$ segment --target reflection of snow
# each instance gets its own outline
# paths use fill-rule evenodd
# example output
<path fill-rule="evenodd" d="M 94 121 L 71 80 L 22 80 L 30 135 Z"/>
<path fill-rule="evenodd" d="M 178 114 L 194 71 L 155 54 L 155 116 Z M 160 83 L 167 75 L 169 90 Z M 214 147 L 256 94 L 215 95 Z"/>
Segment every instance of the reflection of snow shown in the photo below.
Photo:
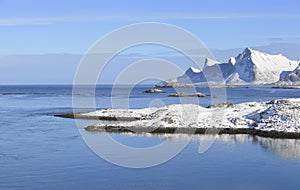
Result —
<path fill-rule="evenodd" d="M 214 135 L 192 134 L 194 135 L 188 134 L 154 134 L 146 133 L 140 134 L 128 133 L 128 135 L 136 136 L 155 137 L 161 138 L 173 141 L 178 141 L 182 140 L 184 141 L 189 140 L 202 142 L 211 141 L 215 139 L 220 142 L 228 143 L 232 144 L 236 143 L 247 142 L 257 143 L 267 150 L 281 157 L 289 159 L 300 159 L 300 139 L 278 139 L 261 137 L 249 135 L 238 134 L 238 135 L 229 134 L 225 134 L 214 136 Z"/>
<path fill-rule="evenodd" d="M 269 138 L 255 137 L 256 141 L 263 147 L 279 156 L 290 159 L 300 159 L 300 140 L 296 139 L 275 139 Z"/>

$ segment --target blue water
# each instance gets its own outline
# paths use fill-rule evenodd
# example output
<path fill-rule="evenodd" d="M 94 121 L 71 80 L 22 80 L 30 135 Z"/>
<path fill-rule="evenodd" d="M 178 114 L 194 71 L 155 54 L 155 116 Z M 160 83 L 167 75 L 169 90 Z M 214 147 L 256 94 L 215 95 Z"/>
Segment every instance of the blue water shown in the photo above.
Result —
<path fill-rule="evenodd" d="M 72 112 L 72 86 L 0 86 L 0 189 L 121 189 L 242 189 L 298 189 L 298 182 L 300 174 L 300 142 L 296 140 L 281 140 L 275 139 L 232 136 L 224 136 L 214 143 L 206 153 L 202 154 L 197 153 L 201 140 L 196 137 L 189 143 L 187 147 L 174 158 L 163 164 L 148 168 L 136 169 L 120 167 L 105 161 L 88 148 L 81 136 L 75 124 L 74 120 L 54 117 L 53 114 Z M 227 89 L 227 100 L 235 103 L 249 101 L 265 101 L 285 97 L 299 97 L 299 89 L 277 89 L 252 87 Z M 166 104 L 180 103 L 180 99 L 167 96 L 174 91 L 167 88 L 168 94 L 146 94 L 142 92 L 150 86 L 139 86 L 132 90 L 130 97 L 130 108 L 137 108 L 148 107 L 153 100 L 159 99 Z M 173 142 L 172 138 L 167 139 L 160 136 L 135 136 L 124 134 L 111 134 L 112 138 L 124 144 L 134 147 L 147 147 L 159 144 L 164 141 Z M 96 89 L 96 103 L 98 108 L 105 108 L 110 106 L 111 86 L 101 86 Z M 211 96 L 199 99 L 201 105 L 206 106 L 210 104 Z M 209 94 L 209 89 L 198 89 L 198 91 Z M 119 98 L 126 98 L 121 92 L 115 96 Z M 101 137 L 102 133 L 92 134 Z"/>

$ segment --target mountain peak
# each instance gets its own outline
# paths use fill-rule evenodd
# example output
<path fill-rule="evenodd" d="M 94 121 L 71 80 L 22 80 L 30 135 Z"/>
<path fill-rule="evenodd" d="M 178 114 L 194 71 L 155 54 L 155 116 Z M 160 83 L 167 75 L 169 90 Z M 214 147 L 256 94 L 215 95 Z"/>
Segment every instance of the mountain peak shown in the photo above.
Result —
<path fill-rule="evenodd" d="M 262 56 L 272 56 L 285 57 L 286 59 L 286 56 L 281 53 L 273 54 L 271 54 L 261 51 L 248 47 L 249 48 L 245 48 L 245 50 L 241 53 L 245 55 L 249 55 L 253 56 L 251 55 Z"/>
<path fill-rule="evenodd" d="M 297 65 L 295 61 L 290 60 L 281 54 L 273 55 L 258 51 L 251 48 L 246 48 L 243 52 L 236 57 L 235 71 L 239 74 L 239 78 L 246 82 L 257 83 L 271 83 L 275 82 L 279 80 L 280 73 L 283 71 L 289 71 L 294 70 Z"/>
<path fill-rule="evenodd" d="M 244 51 L 247 52 L 251 52 L 255 51 L 255 50 L 249 47 L 247 47 L 247 49 L 246 47 Z"/>
<path fill-rule="evenodd" d="M 210 58 L 206 58 L 205 61 L 205 66 L 212 66 L 216 64 L 218 64 L 220 63 L 215 60 Z"/>
<path fill-rule="evenodd" d="M 244 56 L 242 57 L 249 56 L 250 56 L 254 54 L 265 54 L 266 56 L 266 53 L 256 50 L 252 48 L 248 47 L 249 48 L 245 48 L 245 49 L 241 54 Z"/>
<path fill-rule="evenodd" d="M 241 60 L 242 59 L 246 59 L 244 58 L 249 59 L 250 59 L 251 55 L 256 51 L 251 48 L 245 48 L 243 52 L 239 54 L 236 58 Z"/>
<path fill-rule="evenodd" d="M 194 73 L 200 73 L 201 72 L 200 69 L 198 69 L 194 67 L 189 67 L 189 70 L 188 68 L 187 72 L 190 71 Z"/>

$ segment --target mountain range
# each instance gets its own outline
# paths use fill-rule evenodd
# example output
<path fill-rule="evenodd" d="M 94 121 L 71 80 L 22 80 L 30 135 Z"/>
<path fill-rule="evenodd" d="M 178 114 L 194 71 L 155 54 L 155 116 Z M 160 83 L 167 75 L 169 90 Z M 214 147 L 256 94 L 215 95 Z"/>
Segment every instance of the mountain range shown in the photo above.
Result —
<path fill-rule="evenodd" d="M 292 85 L 296 85 L 300 84 L 300 68 L 299 66 L 300 60 L 291 60 L 281 54 L 274 55 L 255 50 L 251 48 L 247 48 L 235 57 L 231 57 L 227 63 L 221 63 L 207 58 L 204 65 L 203 69 L 200 69 L 192 67 L 188 68 L 186 72 L 181 76 L 161 82 L 156 86 L 167 86 L 189 84 L 203 85 L 207 84 L 226 85 L 256 85 L 277 84 L 282 85 L 287 84 Z"/>

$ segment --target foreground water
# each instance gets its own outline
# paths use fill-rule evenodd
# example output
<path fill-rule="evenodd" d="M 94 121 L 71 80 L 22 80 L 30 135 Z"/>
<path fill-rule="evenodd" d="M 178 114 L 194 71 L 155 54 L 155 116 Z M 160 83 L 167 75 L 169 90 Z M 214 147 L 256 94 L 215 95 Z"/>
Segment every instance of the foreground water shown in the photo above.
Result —
<path fill-rule="evenodd" d="M 246 136 L 221 136 L 205 154 L 198 154 L 199 143 L 204 141 L 206 136 L 193 136 L 192 140 L 186 148 L 175 157 L 164 164 L 149 168 L 139 169 L 133 169 L 116 166 L 100 158 L 88 148 L 77 129 L 74 120 L 53 117 L 53 114 L 72 112 L 72 86 L 0 86 L 0 189 L 96 189 L 184 189 L 269 189 L 298 188 L 298 179 L 300 175 L 300 140 L 293 140 L 275 139 Z M 249 101 L 262 101 L 285 97 L 299 97 L 299 89 L 245 88 L 227 89 L 227 100 L 235 103 Z M 164 141 L 176 142 L 190 137 L 183 136 L 135 136 L 123 134 L 111 134 L 112 138 L 124 144 L 134 147 L 147 147 L 159 144 Z M 141 87 L 134 88 L 130 98 L 130 108 L 136 108 L 147 107 L 154 99 L 159 99 L 166 104 L 179 103 L 179 99 L 169 97 L 165 94 L 146 94 L 142 93 L 147 87 Z M 110 107 L 110 86 L 97 88 L 97 104 L 99 108 Z M 200 105 L 210 105 L 210 96 L 200 99 Z M 209 89 L 198 89 L 204 93 L 209 94 Z M 121 92 L 117 98 L 125 98 Z M 94 134 L 100 139 L 103 134 Z"/>

